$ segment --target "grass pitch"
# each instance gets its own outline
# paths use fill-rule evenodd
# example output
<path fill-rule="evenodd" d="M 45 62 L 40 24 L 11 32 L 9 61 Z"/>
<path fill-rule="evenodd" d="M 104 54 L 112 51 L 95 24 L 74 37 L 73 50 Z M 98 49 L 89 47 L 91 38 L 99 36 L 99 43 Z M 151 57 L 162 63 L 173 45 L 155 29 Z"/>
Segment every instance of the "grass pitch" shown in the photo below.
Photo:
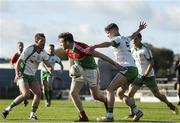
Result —
<path fill-rule="evenodd" d="M 0 122 L 13 122 L 11 123 L 20 122 L 68 122 L 72 122 L 77 119 L 78 119 L 78 114 L 71 101 L 69 100 L 64 101 L 60 100 L 53 100 L 52 102 L 52 106 L 50 107 L 45 107 L 44 105 L 44 101 L 41 101 L 41 103 L 37 112 L 37 115 L 39 120 L 35 121 L 31 121 L 28 119 L 30 111 L 31 111 L 31 104 L 29 103 L 27 107 L 24 107 L 23 103 L 13 109 L 8 116 L 7 119 L 0 118 Z M 144 115 L 140 122 L 163 122 L 161 123 L 168 122 L 180 122 L 180 114 L 176 115 L 171 112 L 166 106 L 165 104 L 161 103 L 143 103 L 137 102 L 138 107 L 144 112 Z M 96 117 L 100 117 L 105 115 L 105 111 L 104 106 L 102 103 L 98 102 L 83 102 L 84 107 L 87 114 L 89 118 L 90 122 L 96 122 Z M 116 122 L 129 122 L 131 121 L 126 118 L 128 116 L 129 112 L 129 110 L 127 106 L 123 103 L 115 103 L 114 115 L 115 121 Z M 11 103 L 12 100 L 0 100 L 0 111 L 1 111 L 7 106 Z M 180 106 L 178 106 L 178 107 L 180 111 Z"/>

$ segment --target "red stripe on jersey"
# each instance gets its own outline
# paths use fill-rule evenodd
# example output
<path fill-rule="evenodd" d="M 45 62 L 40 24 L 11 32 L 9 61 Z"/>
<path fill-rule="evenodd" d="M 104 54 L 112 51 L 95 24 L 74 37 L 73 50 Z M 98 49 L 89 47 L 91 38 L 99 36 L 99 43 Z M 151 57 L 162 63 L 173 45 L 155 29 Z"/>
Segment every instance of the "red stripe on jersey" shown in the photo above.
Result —
<path fill-rule="evenodd" d="M 80 59 L 87 55 L 89 55 L 85 53 L 85 49 L 90 46 L 87 46 L 89 45 L 79 42 L 74 42 L 75 44 L 75 50 L 77 50 L 77 53 L 71 51 L 71 49 L 67 49 L 66 51 L 66 55 L 67 54 L 69 58 L 74 59 Z"/>

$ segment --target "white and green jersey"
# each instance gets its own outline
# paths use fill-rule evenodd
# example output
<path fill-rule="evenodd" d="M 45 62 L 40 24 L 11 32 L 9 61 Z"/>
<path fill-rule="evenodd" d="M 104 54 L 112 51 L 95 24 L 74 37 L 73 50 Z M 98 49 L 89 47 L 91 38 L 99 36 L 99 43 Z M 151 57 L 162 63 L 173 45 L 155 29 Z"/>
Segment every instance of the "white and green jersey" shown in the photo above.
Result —
<path fill-rule="evenodd" d="M 54 55 L 49 55 L 48 61 L 53 68 L 54 68 L 55 64 L 56 63 L 60 63 L 61 61 L 61 60 L 58 56 Z M 42 71 L 43 71 L 47 72 L 48 70 L 44 63 L 43 63 L 42 67 Z"/>
<path fill-rule="evenodd" d="M 113 46 L 112 44 L 114 54 L 115 56 L 116 61 L 122 66 L 127 67 L 136 67 L 135 62 L 132 56 L 130 48 L 130 40 L 132 40 L 128 37 L 121 36 L 117 36 L 112 39 Z"/>
<path fill-rule="evenodd" d="M 150 62 L 153 58 L 152 54 L 149 48 L 143 44 L 142 44 L 140 48 L 135 48 L 134 46 L 131 50 L 133 57 L 135 60 L 136 66 L 137 64 L 138 70 L 140 75 L 144 75 L 147 69 Z M 154 74 L 154 70 L 152 69 L 149 74 L 148 77 L 152 76 L 156 76 Z"/>
<path fill-rule="evenodd" d="M 32 46 L 27 47 L 22 53 L 20 57 L 20 59 L 24 60 L 23 61 L 27 60 L 25 63 L 25 67 L 23 73 L 27 75 L 32 75 L 34 76 L 38 68 L 39 64 L 43 61 L 47 61 L 49 56 L 48 55 L 46 51 L 44 50 L 43 50 L 39 53 L 35 51 L 32 55 L 32 51 L 33 52 L 35 47 L 33 46 L 35 45 L 30 45 Z"/>

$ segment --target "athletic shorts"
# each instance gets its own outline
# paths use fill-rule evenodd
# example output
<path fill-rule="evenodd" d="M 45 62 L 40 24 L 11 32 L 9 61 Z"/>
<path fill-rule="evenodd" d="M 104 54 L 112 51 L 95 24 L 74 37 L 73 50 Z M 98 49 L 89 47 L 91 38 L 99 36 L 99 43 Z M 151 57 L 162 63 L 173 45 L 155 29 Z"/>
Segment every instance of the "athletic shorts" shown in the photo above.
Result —
<path fill-rule="evenodd" d="M 140 78 L 140 74 L 135 80 L 133 83 L 133 85 L 135 85 L 139 87 L 143 87 L 142 86 L 144 83 L 148 88 L 153 89 L 153 88 L 157 88 L 157 84 L 155 78 L 155 76 L 149 77 L 145 77 L 144 81 L 142 82 Z"/>
<path fill-rule="evenodd" d="M 99 82 L 100 74 L 99 75 L 99 70 L 97 69 L 84 69 L 84 72 L 82 76 L 77 78 L 72 78 L 72 81 L 79 82 L 84 82 L 84 83 L 89 85 L 91 87 L 98 86 Z"/>
<path fill-rule="evenodd" d="M 124 75 L 128 80 L 129 83 L 131 83 L 137 78 L 138 74 L 138 69 L 135 67 L 127 67 L 127 70 L 123 71 L 120 71 L 120 74 Z"/>
<path fill-rule="evenodd" d="M 51 76 L 49 72 L 41 71 L 41 81 L 48 81 Z"/>
<path fill-rule="evenodd" d="M 30 75 L 23 74 L 23 76 L 22 74 L 19 80 L 18 78 L 17 85 L 20 85 L 22 83 L 28 83 L 30 85 L 33 83 L 37 82 L 36 78 L 34 77 L 36 76 Z"/>

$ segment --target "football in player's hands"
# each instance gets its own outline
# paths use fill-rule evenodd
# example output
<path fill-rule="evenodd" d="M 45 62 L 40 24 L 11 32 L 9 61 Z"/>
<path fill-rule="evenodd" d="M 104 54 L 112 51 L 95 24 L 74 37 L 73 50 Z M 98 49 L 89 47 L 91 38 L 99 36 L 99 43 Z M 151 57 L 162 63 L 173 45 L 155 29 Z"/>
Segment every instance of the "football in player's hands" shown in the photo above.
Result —
<path fill-rule="evenodd" d="M 69 71 L 70 77 L 75 77 L 76 78 L 80 77 L 83 73 L 84 72 L 83 68 L 79 65 L 77 64 L 73 64 L 75 65 L 72 65 Z"/>

